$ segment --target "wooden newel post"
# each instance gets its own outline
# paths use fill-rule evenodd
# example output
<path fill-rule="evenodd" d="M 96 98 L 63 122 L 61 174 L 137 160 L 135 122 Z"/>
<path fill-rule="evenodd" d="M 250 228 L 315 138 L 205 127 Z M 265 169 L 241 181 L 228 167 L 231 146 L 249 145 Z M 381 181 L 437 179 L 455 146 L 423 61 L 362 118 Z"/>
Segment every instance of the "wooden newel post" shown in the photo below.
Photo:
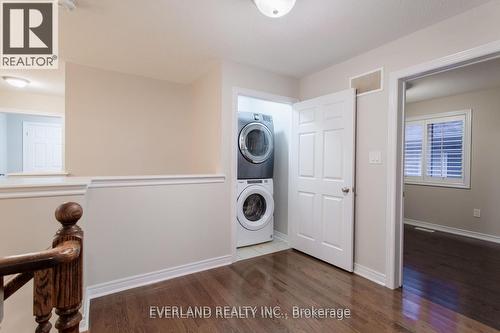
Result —
<path fill-rule="evenodd" d="M 63 225 L 56 234 L 53 241 L 53 248 L 66 241 L 78 241 L 80 244 L 80 256 L 75 260 L 69 263 L 64 263 L 56 266 L 53 271 L 53 292 L 54 297 L 53 304 L 59 317 L 55 325 L 56 329 L 61 333 L 79 333 L 79 324 L 82 319 L 82 315 L 79 311 L 82 303 L 83 275 L 83 231 L 76 224 L 83 214 L 83 209 L 79 204 L 70 202 L 62 205 L 58 207 L 55 213 L 55 218 Z"/>

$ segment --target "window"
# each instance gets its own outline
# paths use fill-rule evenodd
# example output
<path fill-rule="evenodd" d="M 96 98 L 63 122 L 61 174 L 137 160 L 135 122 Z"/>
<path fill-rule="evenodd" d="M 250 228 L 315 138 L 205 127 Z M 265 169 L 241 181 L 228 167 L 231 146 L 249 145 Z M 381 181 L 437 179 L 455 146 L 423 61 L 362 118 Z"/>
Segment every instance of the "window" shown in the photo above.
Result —
<path fill-rule="evenodd" d="M 404 146 L 405 162 L 404 170 L 405 178 L 405 183 L 466 188 L 470 188 L 470 162 L 471 140 L 471 110 L 460 111 L 428 115 L 420 117 L 408 118 L 405 127 L 405 142 Z"/>

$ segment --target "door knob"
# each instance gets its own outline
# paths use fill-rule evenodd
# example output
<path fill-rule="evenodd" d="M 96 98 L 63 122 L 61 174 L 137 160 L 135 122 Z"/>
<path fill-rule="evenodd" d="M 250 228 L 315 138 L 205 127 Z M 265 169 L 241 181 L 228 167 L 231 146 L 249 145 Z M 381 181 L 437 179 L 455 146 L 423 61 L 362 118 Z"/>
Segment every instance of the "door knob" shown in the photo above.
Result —
<path fill-rule="evenodd" d="M 344 194 L 348 194 L 350 192 L 350 188 L 348 187 L 344 187 L 343 186 L 342 191 Z"/>

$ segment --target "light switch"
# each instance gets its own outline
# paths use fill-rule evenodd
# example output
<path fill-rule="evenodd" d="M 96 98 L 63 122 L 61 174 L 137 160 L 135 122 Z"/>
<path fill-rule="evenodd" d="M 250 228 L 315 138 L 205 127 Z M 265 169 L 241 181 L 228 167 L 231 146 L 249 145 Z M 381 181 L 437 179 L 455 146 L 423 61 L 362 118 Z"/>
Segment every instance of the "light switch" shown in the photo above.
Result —
<path fill-rule="evenodd" d="M 369 164 L 379 165 L 382 164 L 382 155 L 381 151 L 370 151 L 369 154 Z"/>
<path fill-rule="evenodd" d="M 481 210 L 479 209 L 474 209 L 473 212 L 473 216 L 476 218 L 480 218 L 481 216 Z"/>

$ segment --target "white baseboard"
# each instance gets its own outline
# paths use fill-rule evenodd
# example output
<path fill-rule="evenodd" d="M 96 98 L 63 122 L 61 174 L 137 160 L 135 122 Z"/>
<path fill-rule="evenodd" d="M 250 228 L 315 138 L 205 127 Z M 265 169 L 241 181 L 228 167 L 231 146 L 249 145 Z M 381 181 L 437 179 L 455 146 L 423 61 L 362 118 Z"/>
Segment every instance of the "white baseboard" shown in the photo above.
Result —
<path fill-rule="evenodd" d="M 462 236 L 473 238 L 477 239 L 496 243 L 500 243 L 500 237 L 467 230 L 446 226 L 434 224 L 432 223 L 420 221 L 412 219 L 404 219 L 404 223 L 410 225 L 423 228 L 449 233 Z"/>
<path fill-rule="evenodd" d="M 354 274 L 358 275 L 374 282 L 385 287 L 386 275 L 379 272 L 365 266 L 355 263 L 354 264 Z"/>
<path fill-rule="evenodd" d="M 276 230 L 274 230 L 274 238 L 282 241 L 288 243 L 288 235 L 280 232 Z"/>
<path fill-rule="evenodd" d="M 369 268 L 359 264 L 354 263 L 354 274 L 361 276 L 376 283 L 380 285 L 385 286 L 386 279 L 385 274 L 381 273 Z M 274 230 L 274 238 L 278 239 L 288 243 L 288 235 L 282 233 L 278 231 Z"/>
<path fill-rule="evenodd" d="M 128 277 L 87 287 L 83 308 L 83 319 L 80 326 L 80 331 L 86 331 L 89 327 L 89 312 L 90 302 L 92 299 L 120 292 L 126 290 L 143 286 L 163 281 L 182 276 L 219 267 L 228 265 L 232 263 L 232 255 L 222 256 L 223 257 L 212 258 L 196 262 L 149 273 Z"/>

